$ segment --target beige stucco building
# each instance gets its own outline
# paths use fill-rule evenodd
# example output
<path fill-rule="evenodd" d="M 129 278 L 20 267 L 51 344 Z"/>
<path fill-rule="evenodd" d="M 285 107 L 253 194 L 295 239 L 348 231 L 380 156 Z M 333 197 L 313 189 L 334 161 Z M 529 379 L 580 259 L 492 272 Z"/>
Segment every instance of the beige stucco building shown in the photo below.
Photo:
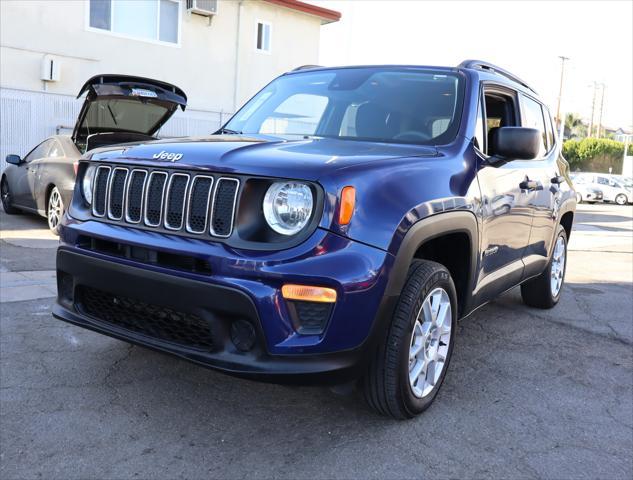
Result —
<path fill-rule="evenodd" d="M 213 128 L 274 77 L 298 66 L 317 62 L 321 25 L 339 20 L 339 13 L 295 0 L 173 0 L 39 0 L 1 0 L 0 5 L 0 85 L 2 91 L 2 160 L 7 153 L 25 154 L 26 145 L 35 145 L 43 137 L 70 126 L 80 103 L 72 99 L 86 79 L 99 73 L 118 73 L 152 77 L 178 85 L 187 93 L 189 100 L 187 111 L 166 127 L 170 134 L 198 134 Z M 215 13 L 204 16 L 191 12 L 193 6 L 215 8 Z"/>

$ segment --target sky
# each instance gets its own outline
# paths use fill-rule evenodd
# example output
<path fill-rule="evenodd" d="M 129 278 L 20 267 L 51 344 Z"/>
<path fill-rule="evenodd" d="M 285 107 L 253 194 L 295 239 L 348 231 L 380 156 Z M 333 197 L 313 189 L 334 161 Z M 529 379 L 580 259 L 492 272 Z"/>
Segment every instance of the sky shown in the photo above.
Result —
<path fill-rule="evenodd" d="M 328 66 L 370 64 L 457 65 L 465 59 L 486 60 L 512 72 L 523 79 L 537 91 L 555 115 L 560 82 L 561 55 L 570 59 L 566 62 L 561 111 L 577 113 L 588 120 L 592 111 L 593 82 L 606 84 L 602 124 L 612 128 L 633 129 L 633 1 L 501 1 L 359 0 L 311 1 L 315 4 L 342 12 L 342 20 L 321 28 L 320 64 Z M 598 122 L 602 92 L 599 86 L 596 97 L 595 117 Z"/>

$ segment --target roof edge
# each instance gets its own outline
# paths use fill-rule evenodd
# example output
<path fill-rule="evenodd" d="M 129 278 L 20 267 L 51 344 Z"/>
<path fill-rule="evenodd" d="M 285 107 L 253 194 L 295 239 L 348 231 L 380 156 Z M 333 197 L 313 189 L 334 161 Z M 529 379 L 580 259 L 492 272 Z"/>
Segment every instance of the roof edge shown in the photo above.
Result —
<path fill-rule="evenodd" d="M 320 18 L 322 25 L 339 21 L 342 17 L 340 12 L 322 7 L 297 0 L 264 0 L 265 2 L 315 16 Z"/>

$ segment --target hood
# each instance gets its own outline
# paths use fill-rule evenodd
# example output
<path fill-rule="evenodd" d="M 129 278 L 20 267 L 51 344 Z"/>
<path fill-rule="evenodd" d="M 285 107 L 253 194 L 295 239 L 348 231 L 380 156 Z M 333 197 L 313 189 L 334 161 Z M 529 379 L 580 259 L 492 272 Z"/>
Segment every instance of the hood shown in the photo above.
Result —
<path fill-rule="evenodd" d="M 122 75 L 103 74 L 90 78 L 80 90 L 77 98 L 87 93 L 72 134 L 72 141 L 82 150 L 89 135 L 101 133 L 126 133 L 153 136 L 179 107 L 185 109 L 187 101 L 186 95 L 179 87 L 163 82 L 146 78 Z"/>
<path fill-rule="evenodd" d="M 311 180 L 318 180 L 329 172 L 379 160 L 407 157 L 434 157 L 439 155 L 435 147 L 404 144 L 392 144 L 324 138 L 313 138 L 294 141 L 282 141 L 261 136 L 213 135 L 206 137 L 152 141 L 131 145 L 124 145 L 94 150 L 91 158 L 95 160 L 120 161 L 124 163 L 138 162 L 147 165 L 159 165 L 187 169 L 201 169 L 219 173 L 265 176 Z"/>

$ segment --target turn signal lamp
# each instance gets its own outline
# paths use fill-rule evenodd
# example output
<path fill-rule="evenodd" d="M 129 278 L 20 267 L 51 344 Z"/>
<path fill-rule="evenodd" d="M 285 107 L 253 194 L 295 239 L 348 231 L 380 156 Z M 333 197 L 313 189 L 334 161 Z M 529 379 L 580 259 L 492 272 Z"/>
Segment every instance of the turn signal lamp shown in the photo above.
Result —
<path fill-rule="evenodd" d="M 293 300 L 314 302 L 327 303 L 332 303 L 336 302 L 337 294 L 335 290 L 330 288 L 291 284 L 282 285 L 282 296 L 287 300 Z"/>
<path fill-rule="evenodd" d="M 353 215 L 355 206 L 355 188 L 351 186 L 347 186 L 343 188 L 341 193 L 339 215 L 338 222 L 341 226 L 349 224 Z"/>

